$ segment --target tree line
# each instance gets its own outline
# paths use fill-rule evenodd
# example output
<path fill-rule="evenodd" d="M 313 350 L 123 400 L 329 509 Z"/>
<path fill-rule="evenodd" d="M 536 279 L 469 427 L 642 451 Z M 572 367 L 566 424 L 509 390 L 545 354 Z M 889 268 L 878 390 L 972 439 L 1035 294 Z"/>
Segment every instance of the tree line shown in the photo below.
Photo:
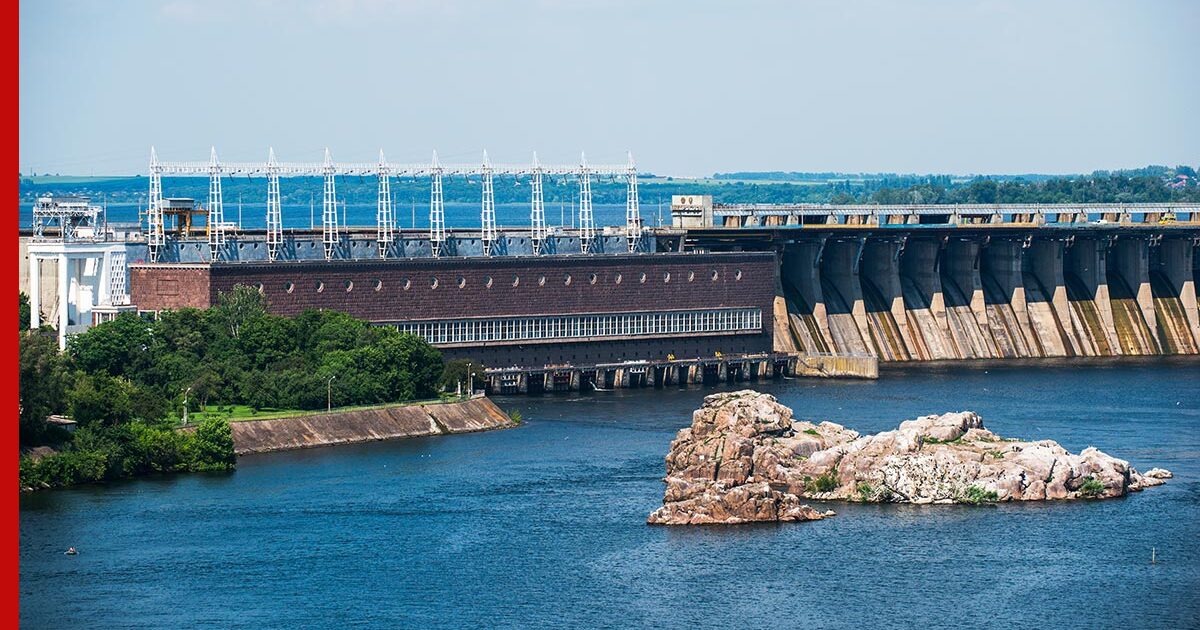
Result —
<path fill-rule="evenodd" d="M 23 329 L 20 340 L 20 443 L 25 448 L 48 444 L 58 449 L 56 456 L 22 458 L 22 486 L 66 485 L 145 473 L 231 468 L 234 462 L 228 421 L 210 413 L 194 431 L 176 431 L 185 401 L 190 412 L 241 405 L 257 410 L 299 410 L 408 401 L 435 397 L 442 388 L 455 386 L 446 379 L 465 380 L 464 360 L 444 364 L 441 353 L 419 337 L 402 334 L 390 327 L 371 326 L 342 312 L 310 310 L 291 318 L 269 314 L 262 294 L 253 287 L 238 286 L 230 293 L 221 294 L 214 308 L 167 310 L 154 319 L 126 313 L 70 338 L 65 352 L 59 353 L 54 335 Z M 68 414 L 80 427 L 72 436 L 45 421 L 52 414 Z M 22 310 L 27 310 L 27 300 L 21 295 Z M 476 375 L 484 366 L 474 361 Z"/>
<path fill-rule="evenodd" d="M 644 204 L 668 201 L 673 194 L 712 194 L 722 203 L 915 203 L 991 203 L 980 199 L 996 199 L 995 203 L 1123 202 L 1200 201 L 1195 168 L 1184 165 L 1174 167 L 1156 166 L 1120 171 L 1097 171 L 1089 175 L 1056 176 L 1042 175 L 985 176 L 813 173 L 720 173 L 709 179 L 649 178 L 640 184 L 640 198 Z M 53 192 L 86 194 L 115 202 L 145 200 L 146 178 L 91 182 L 83 188 L 22 180 L 21 195 L 26 199 Z M 322 204 L 322 179 L 314 177 L 288 178 L 281 191 L 285 205 Z M 374 204 L 378 195 L 374 178 L 344 177 L 338 180 L 338 199 L 351 204 Z M 429 184 L 426 178 L 396 178 L 390 185 L 396 204 L 429 203 Z M 223 186 L 224 199 L 228 203 L 240 197 L 260 204 L 265 198 L 265 183 L 262 179 L 230 178 Z M 482 183 L 476 178 L 457 176 L 444 180 L 445 201 L 479 203 Z M 172 196 L 192 197 L 203 204 L 207 198 L 207 180 L 203 178 L 164 177 L 164 188 Z M 625 178 L 597 178 L 593 183 L 593 201 L 598 204 L 624 204 L 626 197 Z M 530 193 L 528 181 L 497 178 L 494 197 L 497 203 L 529 203 Z M 579 189 L 574 179 L 547 176 L 543 186 L 546 203 L 576 201 Z"/>

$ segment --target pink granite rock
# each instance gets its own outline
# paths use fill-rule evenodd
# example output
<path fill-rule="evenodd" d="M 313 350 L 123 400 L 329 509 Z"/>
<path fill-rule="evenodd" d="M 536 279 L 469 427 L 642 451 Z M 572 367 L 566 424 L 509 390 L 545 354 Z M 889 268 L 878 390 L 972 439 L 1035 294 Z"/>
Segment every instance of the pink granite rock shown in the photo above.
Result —
<path fill-rule="evenodd" d="M 708 396 L 693 416 L 692 427 L 679 431 L 666 457 L 667 471 L 664 505 L 650 515 L 649 523 L 674 524 L 723 523 L 818 519 L 825 515 L 799 502 L 803 499 L 922 503 L 987 503 L 1000 501 L 1111 498 L 1164 483 L 1170 472 L 1156 468 L 1142 476 L 1126 462 L 1090 447 L 1074 455 L 1052 440 L 1025 442 L 1003 438 L 986 429 L 980 417 L 972 411 L 932 415 L 902 422 L 897 429 L 864 436 L 835 423 L 792 421 L 792 412 L 770 395 L 745 390 Z"/>

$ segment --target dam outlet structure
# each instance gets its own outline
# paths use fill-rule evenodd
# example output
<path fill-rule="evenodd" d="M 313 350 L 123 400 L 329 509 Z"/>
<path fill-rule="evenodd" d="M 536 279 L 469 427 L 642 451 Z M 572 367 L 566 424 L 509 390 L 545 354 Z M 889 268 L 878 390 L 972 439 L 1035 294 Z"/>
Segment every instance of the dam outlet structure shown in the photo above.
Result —
<path fill-rule="evenodd" d="M 771 250 L 780 258 L 776 314 L 787 319 L 776 336 L 776 349 L 803 355 L 870 355 L 882 362 L 1069 357 L 1196 355 L 1200 350 L 1200 312 L 1196 309 L 1200 278 L 1200 209 L 1193 204 L 1135 204 L 932 206 L 719 205 L 704 197 L 676 196 L 672 209 L 680 247 L 694 251 Z"/>

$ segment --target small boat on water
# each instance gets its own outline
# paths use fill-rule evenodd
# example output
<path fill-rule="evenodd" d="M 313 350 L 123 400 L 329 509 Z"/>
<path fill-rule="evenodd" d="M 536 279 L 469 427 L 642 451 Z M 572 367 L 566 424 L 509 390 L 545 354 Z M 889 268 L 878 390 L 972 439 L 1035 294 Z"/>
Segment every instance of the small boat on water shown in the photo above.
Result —
<path fill-rule="evenodd" d="M 73 547 L 69 547 L 64 553 L 66 555 L 78 555 L 78 554 L 77 550 Z"/>

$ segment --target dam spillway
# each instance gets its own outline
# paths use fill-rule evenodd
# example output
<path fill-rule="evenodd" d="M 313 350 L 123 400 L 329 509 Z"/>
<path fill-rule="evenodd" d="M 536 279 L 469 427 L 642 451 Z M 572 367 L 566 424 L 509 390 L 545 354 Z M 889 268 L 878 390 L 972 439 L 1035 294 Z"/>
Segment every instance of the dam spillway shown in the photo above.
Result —
<path fill-rule="evenodd" d="M 683 233 L 680 246 L 706 251 L 764 249 L 776 251 L 781 266 L 776 312 L 787 320 L 776 338 L 776 350 L 818 355 L 869 355 L 883 362 L 1028 358 L 1196 355 L 1200 350 L 1200 313 L 1197 309 L 1197 288 L 1200 283 L 1200 222 L 1195 209 L 1163 205 L 1134 213 L 1118 206 L 1033 208 L 996 206 L 968 214 L 953 206 L 892 208 L 877 206 L 861 212 L 799 206 L 703 206 L 703 202 L 672 207 Z"/>
<path fill-rule="evenodd" d="M 799 353 L 869 354 L 883 361 L 913 361 L 1057 357 L 1135 356 L 1197 353 L 1197 261 L 1195 237 L 1063 234 L 1036 237 L 966 232 L 953 234 L 808 235 L 780 246 L 780 299 L 785 305 L 791 343 Z"/>

